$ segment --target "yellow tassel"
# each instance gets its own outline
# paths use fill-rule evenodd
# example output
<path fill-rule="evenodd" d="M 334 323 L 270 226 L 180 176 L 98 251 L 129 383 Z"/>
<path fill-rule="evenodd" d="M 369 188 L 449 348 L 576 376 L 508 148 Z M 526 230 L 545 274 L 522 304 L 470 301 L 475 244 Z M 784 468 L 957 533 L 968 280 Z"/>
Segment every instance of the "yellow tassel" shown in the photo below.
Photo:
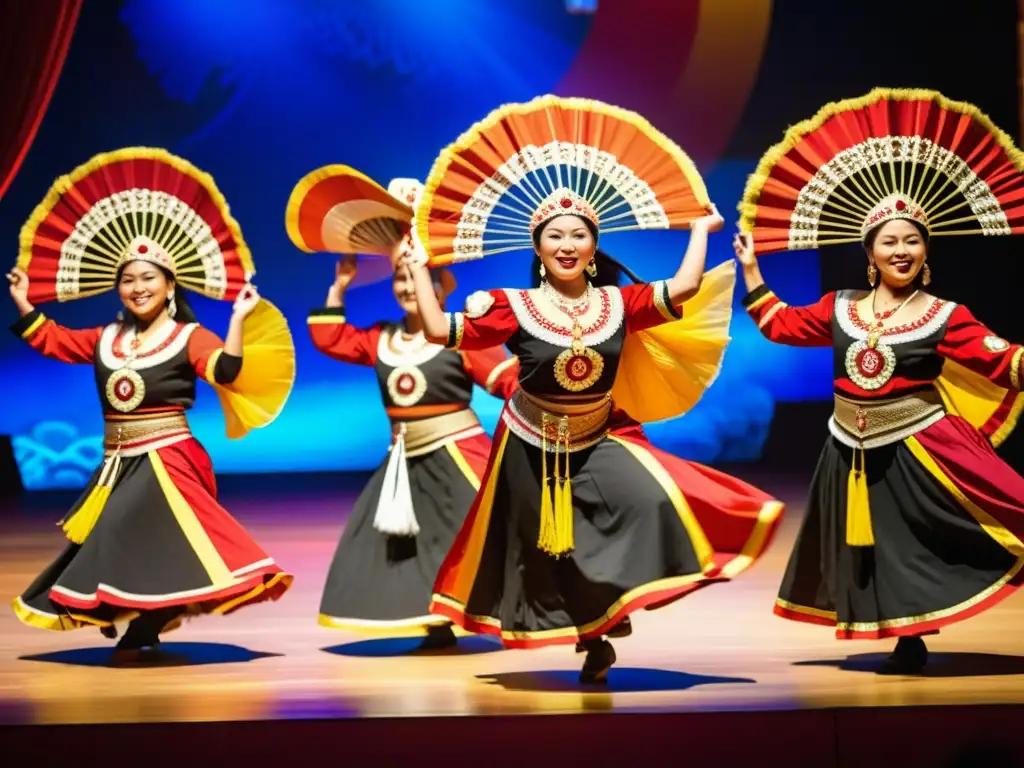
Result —
<path fill-rule="evenodd" d="M 61 522 L 62 529 L 69 540 L 73 543 L 81 545 L 85 541 L 93 529 L 100 516 L 111 493 L 122 464 L 119 449 L 105 461 L 96 484 L 81 506 L 77 509 L 71 517 Z"/>
<path fill-rule="evenodd" d="M 873 535 L 864 451 L 860 449 L 854 449 L 853 462 L 848 478 L 846 530 L 846 542 L 849 546 L 868 547 L 875 544 Z"/>
<path fill-rule="evenodd" d="M 75 544 L 83 544 L 95 525 L 111 493 L 111 488 L 97 484 L 78 510 L 63 524 L 62 528 L 68 539 Z"/>
<path fill-rule="evenodd" d="M 553 553 L 557 545 L 555 523 L 555 513 L 551 490 L 549 490 L 550 481 L 547 469 L 547 442 L 544 433 L 545 425 L 542 423 L 542 469 L 541 486 L 540 525 L 538 544 L 538 548 L 545 552 Z M 557 454 L 555 455 L 555 473 L 557 476 Z"/>

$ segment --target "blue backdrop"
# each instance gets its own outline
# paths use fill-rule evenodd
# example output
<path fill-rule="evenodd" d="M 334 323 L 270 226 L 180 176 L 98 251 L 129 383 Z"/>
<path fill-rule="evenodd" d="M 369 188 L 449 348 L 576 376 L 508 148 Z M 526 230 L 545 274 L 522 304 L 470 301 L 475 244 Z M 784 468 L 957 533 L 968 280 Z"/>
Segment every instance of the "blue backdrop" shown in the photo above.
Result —
<path fill-rule="evenodd" d="M 497 105 L 552 91 L 574 60 L 593 20 L 550 0 L 445 0 L 361 3 L 217 0 L 130 0 L 114 11 L 87 3 L 57 92 L 27 161 L 0 209 L 0 237 L 13 251 L 18 229 L 54 178 L 98 152 L 131 145 L 165 146 L 215 175 L 255 255 L 258 288 L 289 317 L 298 350 L 298 381 L 279 420 L 241 441 L 227 441 L 216 396 L 204 387 L 190 418 L 220 473 L 369 469 L 384 457 L 389 432 L 372 371 L 338 363 L 314 352 L 305 329 L 306 311 L 322 302 L 334 270 L 331 256 L 301 254 L 289 242 L 283 224 L 285 203 L 295 182 L 312 168 L 329 163 L 351 164 L 385 184 L 394 176 L 425 177 L 438 150 Z M 776 401 L 830 398 L 830 350 L 793 350 L 766 343 L 738 305 L 723 374 L 697 407 L 683 418 L 650 426 L 649 435 L 662 447 L 702 462 L 754 460 L 759 456 Z M 0 338 L 0 433 L 12 434 L 25 485 L 31 489 L 80 486 L 97 463 L 102 422 L 90 369 L 47 361 L 9 334 Z M 670 233 L 610 234 L 601 245 L 648 280 L 670 275 L 686 246 L 686 234 Z M 756 157 L 719 161 L 707 175 L 709 191 L 728 221 L 725 231 L 712 237 L 709 267 L 729 258 L 736 203 Z M 810 253 L 773 256 L 764 269 L 774 288 L 793 304 L 819 298 L 818 257 Z M 473 289 L 527 286 L 530 258 L 495 258 L 455 268 L 460 286 L 451 301 L 458 306 Z M 43 309 L 63 324 L 80 327 L 105 323 L 117 312 L 117 298 L 113 294 Z M 348 301 L 349 322 L 362 324 L 399 316 L 386 283 L 351 292 Z M 230 308 L 224 304 L 189 296 L 204 325 L 223 333 Z M 493 429 L 501 404 L 480 390 L 473 403 L 488 429 Z"/>

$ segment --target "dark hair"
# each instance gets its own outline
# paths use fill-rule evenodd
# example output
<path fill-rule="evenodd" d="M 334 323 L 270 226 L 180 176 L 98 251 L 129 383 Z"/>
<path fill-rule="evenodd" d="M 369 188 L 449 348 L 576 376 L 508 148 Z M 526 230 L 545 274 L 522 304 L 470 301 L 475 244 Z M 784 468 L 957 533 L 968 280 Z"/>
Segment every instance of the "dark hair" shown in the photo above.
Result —
<path fill-rule="evenodd" d="M 870 254 L 881 228 L 894 219 L 881 222 L 870 229 L 864 236 L 862 243 L 865 253 Z M 921 223 L 915 220 L 909 219 L 904 219 L 914 226 L 924 241 L 926 248 L 928 247 L 930 238 L 927 228 Z M 913 285 L 918 288 L 923 288 L 924 269 L 922 268 L 915 277 Z M 876 282 L 880 279 L 880 272 Z M 872 287 L 876 287 L 873 283 Z"/>
<path fill-rule="evenodd" d="M 174 295 L 176 310 L 174 318 L 176 322 L 188 324 L 199 322 L 184 293 L 178 285 L 172 273 L 167 269 L 157 264 L 153 264 L 164 276 L 168 282 L 175 285 Z M 119 320 L 128 325 L 135 325 L 139 320 L 131 310 L 118 313 Z M 116 273 L 115 284 L 119 284 L 127 262 L 119 267 Z"/>
<path fill-rule="evenodd" d="M 599 248 L 595 250 L 595 261 L 597 268 L 597 275 L 592 277 L 585 273 L 588 280 L 594 287 L 617 286 L 621 283 L 623 275 L 635 283 L 644 282 L 637 275 Z M 539 287 L 541 280 L 540 273 L 541 259 L 535 252 L 531 267 L 531 284 L 534 288 Z M 596 226 L 587 218 L 573 214 L 565 214 L 575 216 L 583 222 L 591 233 L 596 243 L 598 239 L 598 232 Z M 552 218 L 533 231 L 532 238 L 535 248 L 539 247 L 541 234 Z"/>

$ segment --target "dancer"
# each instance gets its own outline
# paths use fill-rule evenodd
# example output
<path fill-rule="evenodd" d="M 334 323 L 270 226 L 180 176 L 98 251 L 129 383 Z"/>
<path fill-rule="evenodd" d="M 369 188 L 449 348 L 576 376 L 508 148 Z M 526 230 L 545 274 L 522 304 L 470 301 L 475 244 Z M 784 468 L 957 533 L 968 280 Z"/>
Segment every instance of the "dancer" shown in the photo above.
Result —
<path fill-rule="evenodd" d="M 972 105 L 949 101 L 935 92 L 876 89 L 866 97 L 828 105 L 814 118 L 791 129 L 782 144 L 767 153 L 744 194 L 742 229 L 734 244 L 748 290 L 744 305 L 764 335 L 772 341 L 799 346 L 834 347 L 835 411 L 810 490 L 807 511 L 774 610 L 786 619 L 834 626 L 839 639 L 898 637 L 897 646 L 879 672 L 913 674 L 925 669 L 929 653 L 922 637 L 995 605 L 1020 585 L 1024 563 L 1024 482 L 992 449 L 1012 430 L 1020 408 L 1022 346 L 1005 341 L 978 321 L 966 307 L 928 294 L 930 238 L 943 234 L 1007 235 L 1024 231 L 1024 155 Z M 867 256 L 867 287 L 830 293 L 810 307 L 789 307 L 764 284 L 756 257 L 762 253 L 860 241 Z"/>
<path fill-rule="evenodd" d="M 284 406 L 294 378 L 294 346 L 283 317 L 248 284 L 254 272 L 250 252 L 212 179 L 182 159 L 159 149 L 129 148 L 97 156 L 56 183 L 22 230 L 19 263 L 7 276 L 20 317 L 12 330 L 47 358 L 93 366 L 103 410 L 105 459 L 62 524 L 70 544 L 13 604 L 17 616 L 27 625 L 59 631 L 98 626 L 106 637 L 117 637 L 116 623 L 129 622 L 112 656 L 114 665 L 162 662 L 158 638 L 192 615 L 233 612 L 246 605 L 281 597 L 292 581 L 217 502 L 215 479 L 208 455 L 191 433 L 185 413 L 195 400 L 197 379 L 208 381 L 218 393 L 232 439 L 271 422 Z M 72 331 L 45 317 L 34 304 L 52 300 L 68 301 L 116 288 L 125 308 L 114 323 L 90 329 Z M 199 325 L 185 297 L 184 288 L 235 302 L 225 341 Z"/>
<path fill-rule="evenodd" d="M 368 253 L 368 258 L 342 257 L 324 307 L 309 314 L 309 327 L 314 345 L 324 354 L 347 363 L 374 367 L 393 432 L 389 457 L 381 464 L 354 505 L 330 568 L 320 606 L 321 626 L 396 635 L 425 635 L 421 648 L 443 648 L 456 643 L 450 620 L 428 614 L 434 579 L 474 499 L 491 444 L 470 404 L 474 383 L 505 400 L 516 387 L 518 363 L 500 348 L 471 352 L 454 352 L 426 341 L 409 271 L 399 260 L 402 251 L 411 247 L 408 227 L 423 185 L 412 179 L 394 179 L 386 191 L 348 167 L 336 166 L 315 171 L 298 184 L 288 207 L 288 229 L 295 244 L 304 250 Z M 399 323 L 380 322 L 365 330 L 345 322 L 345 292 L 367 265 L 373 279 L 381 274 L 380 262 L 390 268 L 393 258 L 397 265 L 392 276 L 393 292 L 405 318 Z M 441 269 L 431 275 L 437 300 L 441 305 L 456 286 L 451 272 Z"/>
<path fill-rule="evenodd" d="M 627 617 L 637 609 L 663 607 L 703 584 L 735 576 L 760 556 L 777 524 L 783 505 L 743 482 L 660 451 L 648 444 L 639 423 L 678 415 L 692 406 L 717 374 L 726 345 L 736 268 L 729 262 L 704 276 L 707 237 L 723 225 L 688 157 L 635 114 L 593 101 L 542 97 L 526 104 L 507 105 L 475 126 L 437 160 L 417 215 L 417 233 L 436 265 L 515 249 L 534 249 L 543 281 L 535 290 L 497 290 L 470 295 L 464 312 L 444 314 L 436 301 L 426 267 L 409 257 L 427 338 L 464 351 L 506 343 L 520 358 L 519 387 L 503 412 L 478 497 L 437 579 L 432 610 L 471 631 L 499 636 L 508 648 L 580 643 L 587 653 L 580 678 L 583 683 L 602 683 L 617 657 L 605 635 L 630 633 Z M 614 278 L 603 284 L 611 259 L 595 255 L 599 232 L 638 228 L 690 228 L 690 243 L 678 271 L 671 279 L 619 288 Z"/>

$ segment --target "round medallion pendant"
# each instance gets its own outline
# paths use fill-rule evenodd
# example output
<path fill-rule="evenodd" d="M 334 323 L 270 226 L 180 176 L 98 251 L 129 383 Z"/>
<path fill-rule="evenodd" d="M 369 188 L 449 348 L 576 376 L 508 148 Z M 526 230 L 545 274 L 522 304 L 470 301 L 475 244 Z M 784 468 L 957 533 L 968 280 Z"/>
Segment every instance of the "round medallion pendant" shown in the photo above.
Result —
<path fill-rule="evenodd" d="M 883 344 L 870 346 L 867 341 L 858 341 L 847 349 L 845 365 L 848 376 L 858 387 L 867 391 L 877 390 L 883 386 L 891 379 L 896 367 L 896 359 L 895 354 L 891 348 Z"/>
<path fill-rule="evenodd" d="M 116 410 L 127 413 L 136 409 L 142 402 L 146 393 L 145 383 L 140 374 L 130 368 L 122 368 L 110 374 L 106 383 L 105 392 L 108 403 Z"/>
<path fill-rule="evenodd" d="M 425 377 L 418 367 L 412 366 L 400 366 L 392 370 L 387 379 L 387 390 L 392 401 L 399 407 L 408 407 L 414 405 L 422 399 L 427 389 L 427 382 Z"/>
<path fill-rule="evenodd" d="M 569 348 L 559 354 L 554 363 L 554 369 L 555 377 L 560 386 L 569 391 L 578 392 L 593 386 L 599 379 L 603 371 L 604 361 L 600 354 L 589 348 L 583 347 Z"/>

